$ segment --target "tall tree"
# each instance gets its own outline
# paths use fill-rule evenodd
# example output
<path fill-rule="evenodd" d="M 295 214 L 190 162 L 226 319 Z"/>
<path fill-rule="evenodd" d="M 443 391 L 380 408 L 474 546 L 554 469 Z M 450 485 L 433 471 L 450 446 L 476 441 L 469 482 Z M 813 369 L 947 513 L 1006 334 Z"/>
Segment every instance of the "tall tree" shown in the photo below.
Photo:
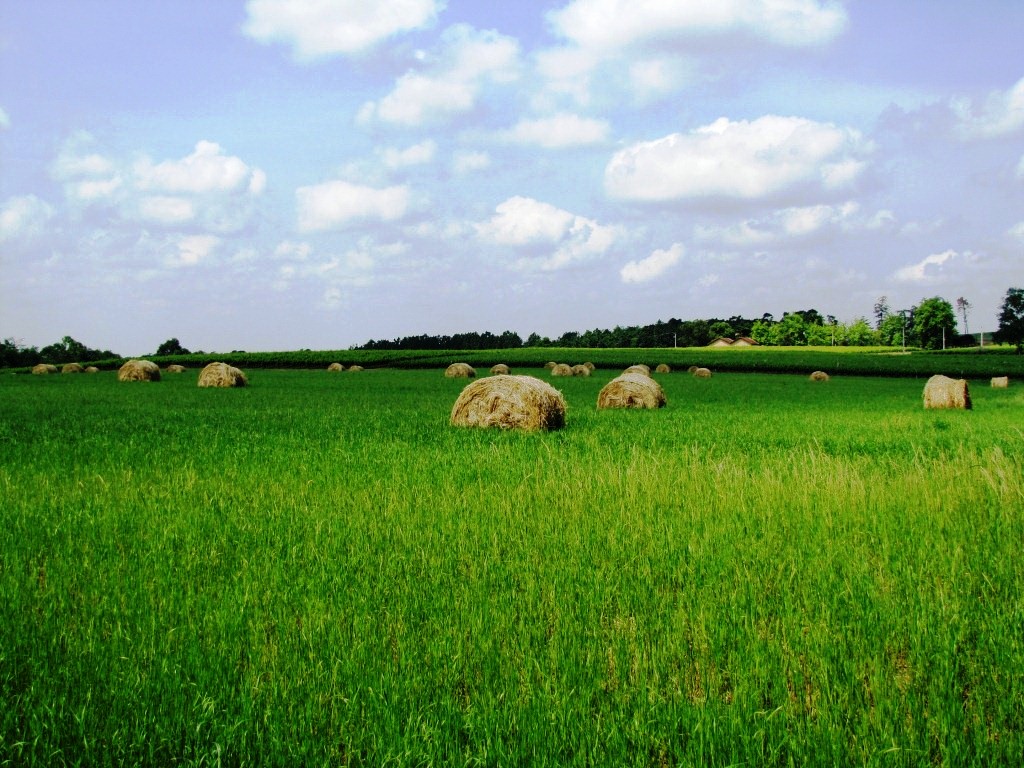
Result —
<path fill-rule="evenodd" d="M 952 305 L 942 297 L 933 297 L 924 300 L 915 308 L 913 326 L 921 347 L 925 349 L 938 349 L 943 347 L 945 342 L 952 342 L 955 332 L 956 321 Z"/>
<path fill-rule="evenodd" d="M 873 309 L 873 314 L 875 321 L 875 327 L 880 330 L 885 319 L 891 315 L 891 311 L 887 296 L 883 295 L 875 302 Z"/>
<path fill-rule="evenodd" d="M 1010 288 L 1007 292 L 1000 310 L 998 329 L 995 337 L 999 342 L 1015 344 L 1018 355 L 1024 352 L 1024 289 L 1018 288 Z"/>
<path fill-rule="evenodd" d="M 956 306 L 957 312 L 961 317 L 963 321 L 965 335 L 969 334 L 968 323 L 968 315 L 972 306 L 968 300 L 961 296 L 956 301 Z"/>

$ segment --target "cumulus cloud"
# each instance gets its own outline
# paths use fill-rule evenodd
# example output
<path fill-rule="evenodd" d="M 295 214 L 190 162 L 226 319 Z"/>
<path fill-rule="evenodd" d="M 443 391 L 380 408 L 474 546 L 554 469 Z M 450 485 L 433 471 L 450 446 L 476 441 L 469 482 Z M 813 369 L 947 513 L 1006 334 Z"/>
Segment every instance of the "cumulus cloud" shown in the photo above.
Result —
<path fill-rule="evenodd" d="M 966 263 L 972 263 L 977 259 L 976 255 L 970 252 L 960 253 L 951 249 L 940 253 L 929 255 L 917 263 L 900 268 L 893 275 L 897 281 L 907 283 L 927 284 L 937 282 L 953 274 L 957 268 Z"/>
<path fill-rule="evenodd" d="M 659 276 L 680 261 L 684 253 L 684 246 L 680 243 L 675 243 L 669 249 L 653 251 L 649 256 L 641 260 L 633 260 L 624 265 L 620 271 L 621 280 L 625 283 L 639 283 L 649 281 Z"/>
<path fill-rule="evenodd" d="M 487 152 L 466 150 L 455 153 L 452 160 L 452 168 L 455 173 L 460 175 L 487 169 L 491 164 L 491 159 Z"/>
<path fill-rule="evenodd" d="M 786 208 L 756 219 L 748 219 L 728 227 L 698 226 L 695 233 L 699 239 L 719 242 L 734 247 L 758 246 L 773 242 L 804 238 L 828 230 L 851 230 L 856 228 L 875 229 L 884 227 L 891 220 L 892 212 L 880 212 L 869 219 L 859 217 L 860 206 L 855 202 L 849 201 L 840 205 L 821 205 Z"/>
<path fill-rule="evenodd" d="M 10 127 L 10 121 L 9 117 L 3 108 L 0 108 L 0 130 L 6 129 Z"/>
<path fill-rule="evenodd" d="M 437 146 L 433 140 L 428 140 L 403 149 L 387 148 L 380 151 L 381 160 L 388 169 L 395 170 L 411 166 L 425 164 L 431 162 L 435 157 Z"/>
<path fill-rule="evenodd" d="M 958 119 L 958 130 L 963 138 L 991 138 L 1014 133 L 1024 128 L 1024 77 L 1008 90 L 991 93 L 980 106 L 974 105 L 969 99 L 955 99 L 951 105 Z"/>
<path fill-rule="evenodd" d="M 303 233 L 340 229 L 354 222 L 367 220 L 394 221 L 405 215 L 409 204 L 410 192 L 406 186 L 395 186 L 380 188 L 359 185 L 340 180 L 336 180 L 317 185 L 299 188 L 296 192 L 299 231 Z"/>
<path fill-rule="evenodd" d="M 427 59 L 425 71 L 409 71 L 398 79 L 392 92 L 378 101 L 365 103 L 359 111 L 358 121 L 365 124 L 375 120 L 398 125 L 417 126 L 429 122 L 441 122 L 473 108 L 484 84 L 506 82 L 515 77 L 518 64 L 519 46 L 514 39 L 492 31 L 478 31 L 467 25 L 455 25 L 442 34 L 442 51 L 435 60 Z"/>
<path fill-rule="evenodd" d="M 523 254 L 517 263 L 518 267 L 526 269 L 556 270 L 606 253 L 618 237 L 617 228 L 601 225 L 593 220 L 569 212 L 531 198 L 515 196 L 498 205 L 492 218 L 476 226 L 478 237 L 483 241 L 492 244 L 511 247 Z"/>
<path fill-rule="evenodd" d="M 643 201 L 661 201 L 703 198 L 758 200 L 801 189 L 832 192 L 849 187 L 863 171 L 869 146 L 857 131 L 802 118 L 768 115 L 752 121 L 731 121 L 725 117 L 686 134 L 675 133 L 657 140 L 635 144 L 616 153 L 605 169 L 605 188 L 614 197 Z"/>
<path fill-rule="evenodd" d="M 1024 221 L 1021 221 L 1009 229 L 1007 234 L 1023 243 L 1024 243 Z"/>
<path fill-rule="evenodd" d="M 44 231 L 47 224 L 54 216 L 54 209 L 48 204 L 32 194 L 23 196 L 13 197 L 4 202 L 0 209 L 0 242 L 7 242 L 31 238 L 40 234 Z"/>
<path fill-rule="evenodd" d="M 441 0 L 389 0 L 385 3 L 363 0 L 249 0 L 246 6 L 247 17 L 242 30 L 246 35 L 261 43 L 283 43 L 291 46 L 297 60 L 306 62 L 335 55 L 351 55 L 364 53 L 387 38 L 431 24 L 446 4 Z"/>
<path fill-rule="evenodd" d="M 499 134 L 501 138 L 515 143 L 535 145 L 550 149 L 597 144 L 606 141 L 610 127 L 607 121 L 603 120 L 584 118 L 574 114 L 560 113 L 549 117 L 527 120 L 522 120 L 509 130 Z"/>
<path fill-rule="evenodd" d="M 264 191 L 266 179 L 263 172 L 249 167 L 239 158 L 225 155 L 218 143 L 202 140 L 196 144 L 193 153 L 179 160 L 169 160 L 154 164 L 149 158 L 144 158 L 135 164 L 133 170 L 135 185 L 139 190 L 200 195 L 215 193 L 235 193 L 246 192 L 257 195 Z"/>
<path fill-rule="evenodd" d="M 222 241 L 219 237 L 211 235 L 190 235 L 177 237 L 175 243 L 177 251 L 176 256 L 168 262 L 168 266 L 175 266 L 179 267 L 194 266 L 209 258 Z"/>
<path fill-rule="evenodd" d="M 613 50 L 654 41 L 666 41 L 741 33 L 758 37 L 779 45 L 794 46 L 815 45 L 831 40 L 846 28 L 847 15 L 841 3 L 825 0 L 732 0 L 726 2 L 707 2 L 703 0 L 574 0 L 567 5 L 548 14 L 549 24 L 555 33 L 583 48 L 602 50 Z"/>

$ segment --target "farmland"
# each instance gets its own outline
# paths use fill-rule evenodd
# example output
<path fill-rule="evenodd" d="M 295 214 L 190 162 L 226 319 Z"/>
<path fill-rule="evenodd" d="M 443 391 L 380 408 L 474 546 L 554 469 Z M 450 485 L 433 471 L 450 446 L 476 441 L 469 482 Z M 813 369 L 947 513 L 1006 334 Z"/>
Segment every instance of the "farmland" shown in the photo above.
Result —
<path fill-rule="evenodd" d="M 720 372 L 738 353 L 713 357 L 716 377 L 704 382 L 680 373 L 660 376 L 669 406 L 656 412 L 596 411 L 597 391 L 616 373 L 610 350 L 592 378 L 550 379 L 538 368 L 518 368 L 557 385 L 569 403 L 565 430 L 529 434 L 449 428 L 448 413 L 465 381 L 443 379 L 440 368 L 458 356 L 350 374 L 303 369 L 251 370 L 248 390 L 197 389 L 195 368 L 157 383 L 118 383 L 110 370 L 92 376 L 0 376 L 0 764 L 59 765 L 183 764 L 268 765 L 1013 765 L 1024 750 L 1024 432 L 1024 388 L 990 389 L 986 378 L 971 380 L 974 411 L 924 411 L 917 358 L 884 357 L 894 378 L 849 376 L 854 355 L 832 355 L 832 382 L 812 385 L 804 375 Z M 993 365 L 989 356 L 960 353 L 966 365 Z M 1013 377 L 1019 360 L 1008 355 L 998 364 Z M 566 359 L 567 351 L 536 350 L 543 358 Z"/>

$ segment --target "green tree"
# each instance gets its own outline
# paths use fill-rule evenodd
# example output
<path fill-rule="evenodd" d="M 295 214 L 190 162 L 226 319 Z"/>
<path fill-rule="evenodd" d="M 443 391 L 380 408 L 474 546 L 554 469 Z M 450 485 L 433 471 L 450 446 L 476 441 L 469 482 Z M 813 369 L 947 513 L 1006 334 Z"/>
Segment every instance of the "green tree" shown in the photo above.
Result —
<path fill-rule="evenodd" d="M 164 342 L 157 348 L 156 355 L 160 356 L 167 355 L 186 355 L 190 354 L 190 351 L 182 346 L 177 338 L 171 338 Z"/>
<path fill-rule="evenodd" d="M 1017 354 L 1024 352 L 1024 289 L 1018 288 L 1010 288 L 1007 292 L 1000 310 L 998 329 L 995 335 L 996 340 L 1003 343 L 1011 343 L 1016 345 Z"/>
<path fill-rule="evenodd" d="M 732 338 L 735 332 L 732 326 L 727 321 L 716 321 L 710 325 L 709 331 L 713 338 L 717 338 L 721 337 Z"/>
<path fill-rule="evenodd" d="M 880 330 L 885 320 L 891 316 L 891 311 L 887 296 L 883 295 L 876 302 L 873 307 L 874 318 L 876 322 L 875 327 Z"/>
<path fill-rule="evenodd" d="M 878 329 L 879 340 L 881 344 L 888 346 L 902 346 L 905 342 L 913 346 L 914 342 L 913 330 L 903 313 L 895 313 L 887 316 L 883 319 Z"/>
<path fill-rule="evenodd" d="M 924 299 L 915 309 L 913 326 L 921 347 L 925 349 L 942 349 L 945 341 L 952 342 L 956 333 L 956 319 L 952 305 L 940 296 Z"/>

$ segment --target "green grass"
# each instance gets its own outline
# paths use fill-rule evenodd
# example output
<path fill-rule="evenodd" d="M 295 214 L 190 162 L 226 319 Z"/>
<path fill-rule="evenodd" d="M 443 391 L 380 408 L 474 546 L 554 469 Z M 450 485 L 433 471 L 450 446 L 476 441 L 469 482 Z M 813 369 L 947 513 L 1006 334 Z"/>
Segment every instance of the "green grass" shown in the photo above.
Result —
<path fill-rule="evenodd" d="M 921 408 L 922 380 L 837 377 L 823 386 L 789 375 L 723 374 L 704 382 L 679 373 L 661 377 L 670 405 L 657 412 L 598 412 L 593 405 L 610 369 L 587 379 L 551 379 L 570 404 L 565 431 L 531 435 L 450 428 L 447 413 L 465 382 L 444 379 L 438 369 L 329 374 L 321 370 L 251 370 L 249 390 L 199 390 L 195 370 L 154 384 L 118 384 L 113 375 L 0 378 L 0 765 L 218 765 L 1016 765 L 1024 749 L 1024 478 L 1023 389 L 996 390 L 972 381 L 973 412 L 933 412 Z"/>

